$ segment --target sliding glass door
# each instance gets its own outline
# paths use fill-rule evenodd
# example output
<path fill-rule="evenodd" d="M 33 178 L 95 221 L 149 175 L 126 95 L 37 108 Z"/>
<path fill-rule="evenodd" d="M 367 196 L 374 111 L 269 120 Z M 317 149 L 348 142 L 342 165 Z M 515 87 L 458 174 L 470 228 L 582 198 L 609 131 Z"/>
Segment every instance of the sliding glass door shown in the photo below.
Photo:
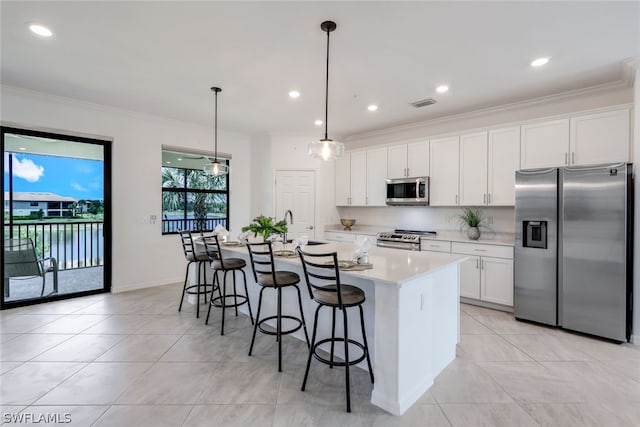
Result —
<path fill-rule="evenodd" d="M 4 161 L 2 182 L 3 186 L 4 224 L 1 307 L 5 308 L 102 292 L 110 291 L 111 241 L 111 211 L 110 172 L 111 142 L 23 129 L 1 127 L 1 137 Z"/>

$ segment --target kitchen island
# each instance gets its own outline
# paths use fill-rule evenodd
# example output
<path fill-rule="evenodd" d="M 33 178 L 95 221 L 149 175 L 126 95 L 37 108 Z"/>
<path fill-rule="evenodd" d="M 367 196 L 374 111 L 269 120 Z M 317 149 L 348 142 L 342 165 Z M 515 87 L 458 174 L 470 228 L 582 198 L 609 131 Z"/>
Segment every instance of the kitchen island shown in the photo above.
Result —
<path fill-rule="evenodd" d="M 459 339 L 459 282 L 458 265 L 467 256 L 442 253 L 417 252 L 375 247 L 368 253 L 373 269 L 360 271 L 341 271 L 342 282 L 363 288 L 367 299 L 364 305 L 365 321 L 375 378 L 371 402 L 394 415 L 401 415 L 429 389 L 434 379 L 456 357 L 456 344 Z M 311 331 L 316 303 L 309 299 L 300 259 L 296 258 L 276 258 L 276 268 L 297 272 L 302 279 L 300 286 L 307 325 Z M 305 251 L 323 253 L 338 251 L 339 259 L 351 260 L 354 245 L 345 243 L 329 243 L 321 245 L 304 247 Z M 330 310 L 320 310 L 318 337 L 330 336 Z M 223 255 L 244 258 L 250 270 L 250 261 L 246 247 L 223 246 Z M 297 300 L 293 292 L 283 294 L 283 313 L 298 313 Z M 251 301 L 257 304 L 259 287 L 254 283 L 252 272 L 246 271 Z M 275 313 L 275 299 L 264 295 L 262 313 Z M 349 335 L 357 340 L 361 338 L 359 321 L 349 324 Z M 294 335 L 300 339 L 305 339 L 301 330 Z M 341 357 L 340 351 L 336 347 L 336 356 Z M 360 367 L 367 369 L 364 361 Z"/>

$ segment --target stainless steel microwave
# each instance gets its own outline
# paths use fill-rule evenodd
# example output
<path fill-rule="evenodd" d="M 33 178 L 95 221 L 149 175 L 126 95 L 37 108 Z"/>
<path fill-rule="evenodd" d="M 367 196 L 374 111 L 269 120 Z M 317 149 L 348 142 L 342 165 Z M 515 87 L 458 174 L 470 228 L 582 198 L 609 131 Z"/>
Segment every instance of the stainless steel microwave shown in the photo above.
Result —
<path fill-rule="evenodd" d="M 428 187 L 429 177 L 416 177 L 414 178 L 386 179 L 386 205 L 393 205 L 425 206 L 429 204 L 429 191 Z"/>

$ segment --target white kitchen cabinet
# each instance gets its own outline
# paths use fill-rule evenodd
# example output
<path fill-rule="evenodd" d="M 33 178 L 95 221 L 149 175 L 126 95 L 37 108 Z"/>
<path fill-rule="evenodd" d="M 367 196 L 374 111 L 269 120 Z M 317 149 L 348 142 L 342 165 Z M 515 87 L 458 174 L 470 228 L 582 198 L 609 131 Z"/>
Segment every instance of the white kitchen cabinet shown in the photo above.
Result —
<path fill-rule="evenodd" d="M 488 141 L 487 204 L 491 206 L 514 206 L 515 202 L 515 172 L 519 169 L 520 161 L 520 126 L 491 130 L 488 134 Z"/>
<path fill-rule="evenodd" d="M 459 169 L 459 136 L 446 138 L 430 140 L 430 172 L 429 197 L 431 206 L 453 206 L 459 204 L 458 191 Z"/>
<path fill-rule="evenodd" d="M 388 178 L 420 177 L 429 175 L 429 141 L 421 141 L 403 145 L 392 146 L 388 148 Z"/>
<path fill-rule="evenodd" d="M 480 288 L 481 292 L 480 297 L 481 300 L 509 306 L 513 306 L 513 261 L 509 259 L 486 257 L 481 257 L 480 260 L 480 281 L 481 285 Z"/>
<path fill-rule="evenodd" d="M 570 132 L 569 147 L 570 155 L 569 164 L 574 165 L 588 165 L 629 161 L 630 127 L 630 113 L 628 109 L 623 109 L 578 116 L 570 119 Z"/>
<path fill-rule="evenodd" d="M 459 182 L 459 205 L 472 206 L 485 205 L 487 202 L 487 155 L 488 135 L 486 131 L 471 134 L 461 135 L 459 142 L 460 157 L 459 164 L 460 171 Z"/>
<path fill-rule="evenodd" d="M 480 268 L 480 256 L 472 256 L 459 264 L 460 284 L 460 296 L 479 300 L 481 297 L 481 286 L 480 279 L 481 281 Z"/>
<path fill-rule="evenodd" d="M 325 231 L 324 236 L 325 240 L 329 241 L 346 242 L 355 242 L 356 238 L 356 233 L 344 233 L 332 231 Z"/>
<path fill-rule="evenodd" d="M 569 118 L 529 124 L 521 126 L 521 169 L 556 167 L 561 167 L 569 164 Z"/>
<path fill-rule="evenodd" d="M 350 153 L 346 153 L 345 155 L 337 159 L 336 158 L 335 171 L 335 202 L 336 206 L 345 206 L 349 205 L 351 194 L 351 178 Z"/>
<path fill-rule="evenodd" d="M 350 164 L 351 164 L 351 196 L 350 205 L 355 206 L 362 206 L 366 205 L 367 177 L 366 173 L 367 169 L 367 155 L 366 151 L 361 151 L 357 152 L 352 152 Z"/>
<path fill-rule="evenodd" d="M 451 243 L 451 252 L 471 256 L 468 260 L 460 264 L 460 296 L 508 306 L 513 306 L 513 247 L 509 246 L 456 242 Z"/>
<path fill-rule="evenodd" d="M 336 206 L 385 206 L 386 191 L 385 182 L 387 174 L 387 148 L 381 148 L 364 151 L 356 151 L 347 153 L 342 157 L 336 160 L 335 185 L 335 196 Z"/>
<path fill-rule="evenodd" d="M 366 193 L 365 204 L 368 206 L 386 206 L 386 189 L 387 167 L 387 148 L 371 149 L 366 152 Z"/>

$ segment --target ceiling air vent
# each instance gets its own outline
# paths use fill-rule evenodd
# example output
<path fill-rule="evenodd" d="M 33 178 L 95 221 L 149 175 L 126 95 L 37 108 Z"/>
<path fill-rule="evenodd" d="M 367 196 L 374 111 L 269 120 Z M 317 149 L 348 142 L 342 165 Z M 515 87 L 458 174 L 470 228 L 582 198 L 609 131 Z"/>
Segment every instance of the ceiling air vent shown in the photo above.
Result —
<path fill-rule="evenodd" d="M 413 107 L 418 108 L 424 107 L 430 105 L 432 105 L 436 103 L 436 100 L 432 98 L 427 98 L 429 99 L 425 99 L 409 103 L 413 106 Z"/>

